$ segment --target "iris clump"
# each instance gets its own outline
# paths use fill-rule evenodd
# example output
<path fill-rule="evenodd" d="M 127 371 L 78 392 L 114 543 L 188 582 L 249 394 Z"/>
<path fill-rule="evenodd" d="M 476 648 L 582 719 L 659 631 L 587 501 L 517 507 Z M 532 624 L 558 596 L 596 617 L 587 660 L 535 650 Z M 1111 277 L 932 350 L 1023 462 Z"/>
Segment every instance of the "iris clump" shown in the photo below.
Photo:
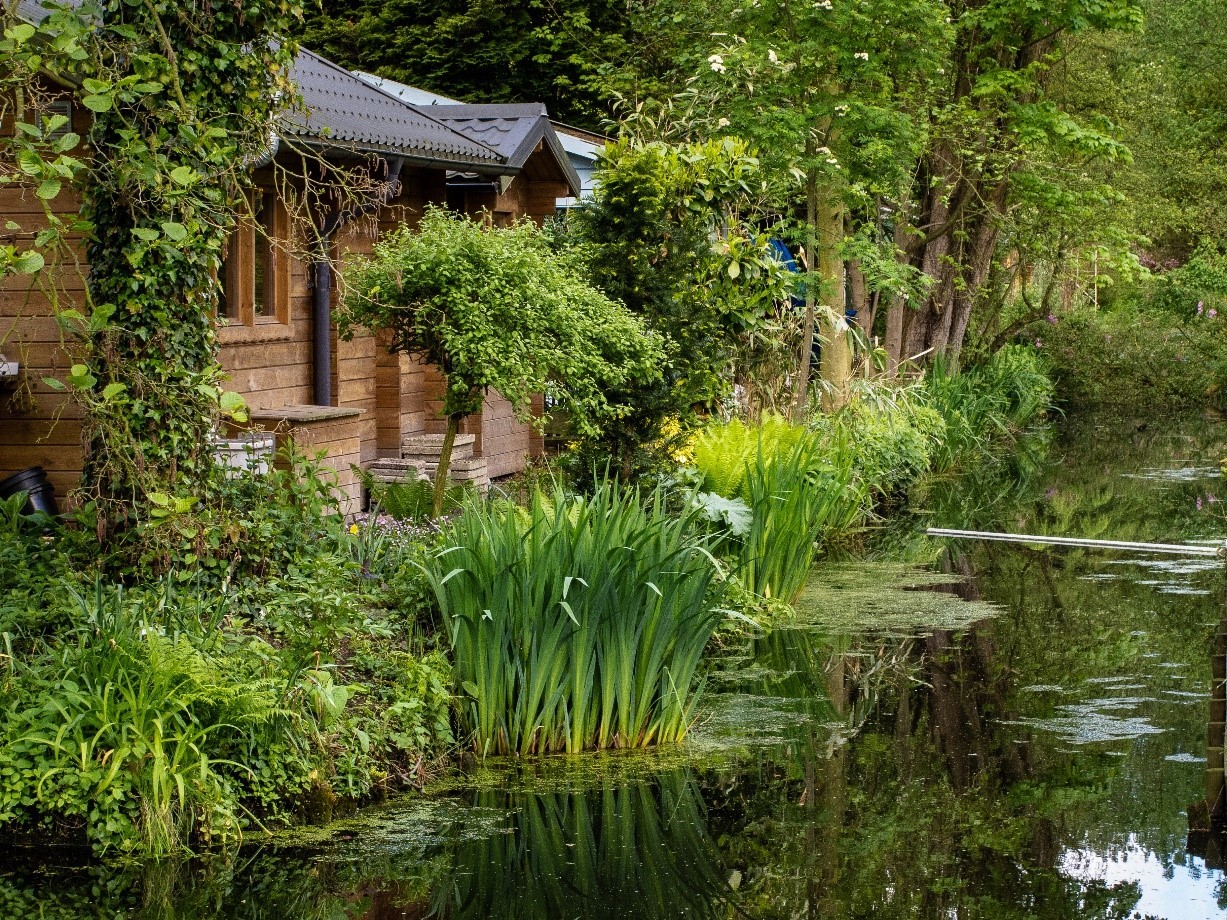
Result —
<path fill-rule="evenodd" d="M 716 566 L 691 512 L 679 516 L 666 509 L 663 491 L 643 496 L 638 490 L 604 481 L 587 497 L 572 497 L 559 487 L 550 493 L 535 492 L 526 508 L 503 502 L 472 506 L 446 530 L 441 550 L 425 565 L 450 637 L 461 691 L 460 719 L 475 749 L 485 754 L 527 754 L 641 746 L 681 740 L 691 726 L 701 687 L 695 675 L 704 647 L 723 616 Z"/>

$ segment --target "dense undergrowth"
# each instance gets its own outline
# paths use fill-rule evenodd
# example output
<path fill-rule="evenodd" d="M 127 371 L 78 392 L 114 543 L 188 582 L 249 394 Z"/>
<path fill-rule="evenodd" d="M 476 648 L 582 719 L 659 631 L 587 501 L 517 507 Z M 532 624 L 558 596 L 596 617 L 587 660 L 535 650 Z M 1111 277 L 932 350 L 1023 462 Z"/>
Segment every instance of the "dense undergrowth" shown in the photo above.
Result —
<path fill-rule="evenodd" d="M 181 549 L 160 577 L 108 571 L 84 528 L 20 514 L 20 498 L 0 504 L 0 828 L 12 840 L 75 840 L 107 855 L 157 856 L 229 844 L 261 828 L 330 818 L 336 811 L 420 782 L 453 750 L 525 754 L 654 744 L 684 737 L 703 687 L 702 652 L 721 633 L 786 615 L 818 555 L 851 541 L 926 478 L 999 463 L 1009 456 L 1018 433 L 1046 410 L 1053 390 L 1034 351 L 1010 347 L 984 365 L 953 376 L 939 366 L 907 385 L 865 385 L 846 409 L 796 426 L 779 417 L 712 423 L 691 444 L 692 458 L 649 489 L 608 482 L 578 493 L 559 482 L 532 481 L 519 498 L 467 499 L 443 529 L 346 523 L 336 512 L 320 469 L 293 459 L 289 470 L 220 485 L 247 496 L 216 537 Z M 387 494 L 387 505 L 413 516 L 418 505 Z"/>

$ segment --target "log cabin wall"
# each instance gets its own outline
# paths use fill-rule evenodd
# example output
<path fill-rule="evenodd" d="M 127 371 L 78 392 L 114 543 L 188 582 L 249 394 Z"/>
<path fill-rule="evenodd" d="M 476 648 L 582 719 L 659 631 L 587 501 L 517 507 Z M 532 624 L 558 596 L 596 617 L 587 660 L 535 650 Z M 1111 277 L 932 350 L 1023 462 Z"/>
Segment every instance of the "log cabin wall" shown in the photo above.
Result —
<path fill-rule="evenodd" d="M 34 465 L 43 465 L 61 501 L 78 483 L 83 452 L 80 411 L 63 393 L 43 384 L 44 377 L 65 378 L 73 363 L 72 348 L 53 316 L 57 309 L 80 308 L 84 305 L 84 253 L 80 238 L 75 238 L 75 251 L 55 269 L 49 268 L 36 277 L 17 275 L 0 280 L 0 354 L 20 364 L 20 377 L 14 381 L 0 381 L 0 476 Z M 78 213 L 79 199 L 67 187 L 49 203 L 37 198 L 32 187 L 0 186 L 0 242 L 27 248 L 47 223 L 43 209 L 46 204 L 54 214 L 69 220 Z M 91 125 L 88 111 L 74 106 L 71 112 L 72 132 L 85 137 Z M 62 103 L 70 98 L 60 88 L 45 80 L 39 90 Z M 0 135 L 9 135 L 15 130 L 11 106 L 0 126 Z M 73 154 L 82 156 L 81 147 Z"/>

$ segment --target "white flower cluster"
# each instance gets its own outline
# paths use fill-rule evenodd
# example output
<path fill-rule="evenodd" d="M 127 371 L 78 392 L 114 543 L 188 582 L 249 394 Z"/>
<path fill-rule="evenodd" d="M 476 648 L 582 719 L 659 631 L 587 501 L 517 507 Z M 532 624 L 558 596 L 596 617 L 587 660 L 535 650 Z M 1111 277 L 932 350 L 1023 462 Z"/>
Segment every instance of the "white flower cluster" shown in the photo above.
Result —
<path fill-rule="evenodd" d="M 712 70 L 718 73 L 723 73 L 726 69 L 723 58 L 720 54 L 711 54 L 707 60 Z"/>

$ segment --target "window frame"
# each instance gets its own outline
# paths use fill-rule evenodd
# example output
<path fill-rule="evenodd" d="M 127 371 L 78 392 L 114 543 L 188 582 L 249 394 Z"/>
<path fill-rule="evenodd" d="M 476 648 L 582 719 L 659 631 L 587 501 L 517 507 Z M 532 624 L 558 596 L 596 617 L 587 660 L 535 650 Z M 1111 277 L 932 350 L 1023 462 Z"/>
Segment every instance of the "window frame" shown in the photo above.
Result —
<path fill-rule="evenodd" d="M 290 233 L 290 222 L 288 210 L 273 186 L 258 184 L 247 196 L 246 213 L 241 215 L 234 230 L 225 245 L 226 249 L 219 272 L 222 299 L 217 315 L 231 328 L 253 328 L 269 325 L 284 326 L 290 324 L 290 309 L 292 276 L 290 255 L 286 248 Z M 265 229 L 257 229 L 256 195 L 267 196 L 265 206 L 273 209 Z M 258 247 L 265 247 L 263 285 L 257 283 L 256 273 L 261 261 L 257 256 Z M 256 294 L 259 289 L 264 289 L 264 301 L 273 305 L 269 313 L 257 309 Z"/>

